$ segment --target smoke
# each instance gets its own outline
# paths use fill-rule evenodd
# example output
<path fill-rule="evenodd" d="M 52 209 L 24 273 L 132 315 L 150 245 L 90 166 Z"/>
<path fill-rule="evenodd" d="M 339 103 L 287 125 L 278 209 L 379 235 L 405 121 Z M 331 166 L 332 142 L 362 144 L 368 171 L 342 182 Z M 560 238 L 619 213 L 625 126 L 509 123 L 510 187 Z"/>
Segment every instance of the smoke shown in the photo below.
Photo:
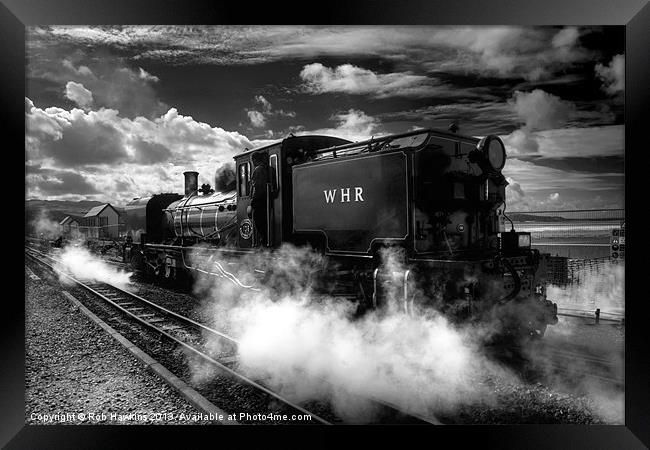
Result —
<path fill-rule="evenodd" d="M 216 170 L 215 177 L 215 191 L 220 192 L 226 192 L 234 190 L 236 186 L 236 175 L 233 163 L 226 163 L 221 166 Z"/>
<path fill-rule="evenodd" d="M 269 260 L 259 253 L 246 259 L 243 265 L 256 268 L 259 280 L 230 271 L 242 284 L 254 283 L 255 288 L 243 289 L 221 278 L 199 277 L 194 291 L 206 299 L 203 313 L 212 318 L 213 324 L 239 340 L 238 355 L 241 370 L 254 379 L 263 379 L 281 393 L 296 401 L 329 400 L 340 417 L 352 422 L 371 421 L 374 411 L 367 398 L 380 399 L 398 405 L 404 410 L 426 416 L 453 410 L 460 404 L 495 401 L 494 393 L 479 381 L 488 374 L 512 379 L 511 375 L 483 356 L 473 335 L 462 326 L 454 325 L 433 309 L 404 314 L 400 295 L 388 286 L 386 291 L 390 300 L 384 309 L 370 311 L 359 317 L 355 303 L 315 291 L 315 277 L 323 268 L 321 256 L 309 251 L 286 245 L 277 251 L 278 260 Z M 388 272 L 405 272 L 399 262 L 399 255 L 389 253 L 383 259 Z M 208 345 L 217 353 L 223 352 L 223 346 L 215 342 Z"/>
<path fill-rule="evenodd" d="M 127 287 L 130 282 L 131 273 L 120 271 L 112 267 L 98 257 L 93 255 L 86 249 L 82 247 L 68 246 L 63 249 L 59 258 L 60 262 L 57 264 L 57 268 L 68 273 L 80 281 L 101 282 L 109 283 L 121 288 Z M 61 275 L 59 277 L 62 282 L 69 283 L 69 279 Z"/>
<path fill-rule="evenodd" d="M 61 232 L 60 227 L 58 223 L 50 219 L 46 211 L 44 210 L 40 210 L 38 215 L 35 219 L 31 221 L 31 226 L 34 231 L 38 237 L 43 237 L 47 239 L 55 239 L 60 236 Z"/>

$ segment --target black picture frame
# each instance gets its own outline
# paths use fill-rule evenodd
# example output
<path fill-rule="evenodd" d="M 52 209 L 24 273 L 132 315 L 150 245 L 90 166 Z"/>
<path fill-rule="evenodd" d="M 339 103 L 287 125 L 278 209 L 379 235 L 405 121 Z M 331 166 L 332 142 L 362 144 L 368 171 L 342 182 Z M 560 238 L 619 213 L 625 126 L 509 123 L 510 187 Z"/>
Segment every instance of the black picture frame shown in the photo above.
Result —
<path fill-rule="evenodd" d="M 632 182 L 643 177 L 635 173 L 646 167 L 640 160 L 645 148 L 648 119 L 650 7 L 647 0 L 546 0 L 500 0 L 487 2 L 478 0 L 382 1 L 348 1 L 343 4 L 276 2 L 204 2 L 185 0 L 77 0 L 0 0 L 0 50 L 2 65 L 0 72 L 0 113 L 6 155 L 16 156 L 24 145 L 25 26 L 53 24 L 407 24 L 472 25 L 624 25 L 626 29 L 625 141 L 626 145 L 625 201 L 638 209 L 628 208 L 626 223 L 628 241 L 626 287 L 625 426 L 513 425 L 496 426 L 410 427 L 354 427 L 353 431 L 361 430 L 368 437 L 387 443 L 391 437 L 406 446 L 440 446 L 442 442 L 456 446 L 470 442 L 489 448 L 544 448 L 635 449 L 650 446 L 650 376 L 647 340 L 644 323 L 648 316 L 642 280 L 635 268 L 641 267 L 643 231 L 640 215 L 644 201 L 634 203 L 634 197 L 647 191 L 640 186 L 636 192 Z M 24 309 L 18 295 L 5 295 L 1 344 L 3 361 L 0 370 L 0 443 L 8 448 L 117 447 L 136 445 L 134 439 L 166 443 L 191 442 L 198 438 L 214 445 L 226 436 L 240 440 L 266 438 L 279 432 L 290 445 L 303 447 L 326 444 L 340 445 L 350 430 L 313 428 L 297 437 L 295 427 L 268 428 L 225 427 L 95 426 L 26 426 L 24 418 Z M 8 270 L 22 270 L 13 260 L 11 246 L 4 246 Z M 22 182 L 5 181 L 6 197 L 23 201 L 9 189 Z M 5 223 L 14 221 L 5 205 Z M 9 274 L 5 282 L 15 279 Z"/>

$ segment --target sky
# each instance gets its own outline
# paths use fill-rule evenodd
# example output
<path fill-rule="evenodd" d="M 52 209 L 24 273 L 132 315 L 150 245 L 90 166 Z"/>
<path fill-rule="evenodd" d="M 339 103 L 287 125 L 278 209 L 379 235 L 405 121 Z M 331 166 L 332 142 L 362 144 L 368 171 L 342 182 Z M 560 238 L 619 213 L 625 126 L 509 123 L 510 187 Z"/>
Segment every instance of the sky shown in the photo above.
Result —
<path fill-rule="evenodd" d="M 161 192 L 183 192 L 183 171 L 198 170 L 200 183 L 214 184 L 215 170 L 239 152 L 282 139 L 290 134 L 325 134 L 356 140 L 429 127 L 446 130 L 452 121 L 459 123 L 459 133 L 478 137 L 499 134 L 506 146 L 507 209 L 513 211 L 607 208 L 624 207 L 624 27 L 364 26 L 309 27 L 285 26 L 31 26 L 26 31 L 26 190 L 28 199 L 106 201 L 121 206 L 133 198 Z"/>

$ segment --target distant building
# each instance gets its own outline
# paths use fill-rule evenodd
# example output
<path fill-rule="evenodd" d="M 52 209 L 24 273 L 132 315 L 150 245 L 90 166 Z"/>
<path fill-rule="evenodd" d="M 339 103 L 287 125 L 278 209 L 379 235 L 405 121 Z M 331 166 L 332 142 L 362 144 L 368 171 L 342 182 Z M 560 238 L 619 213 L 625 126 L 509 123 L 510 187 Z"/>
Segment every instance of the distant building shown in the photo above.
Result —
<path fill-rule="evenodd" d="M 105 238 L 109 239 L 118 238 L 119 234 L 119 214 L 116 209 L 107 203 L 102 205 L 97 206 L 89 210 L 83 217 L 80 226 L 82 232 L 86 237 L 93 238 Z"/>
<path fill-rule="evenodd" d="M 77 235 L 79 232 L 79 228 L 82 222 L 83 218 L 78 216 L 72 215 L 67 215 L 59 224 L 60 228 L 63 235 Z"/>

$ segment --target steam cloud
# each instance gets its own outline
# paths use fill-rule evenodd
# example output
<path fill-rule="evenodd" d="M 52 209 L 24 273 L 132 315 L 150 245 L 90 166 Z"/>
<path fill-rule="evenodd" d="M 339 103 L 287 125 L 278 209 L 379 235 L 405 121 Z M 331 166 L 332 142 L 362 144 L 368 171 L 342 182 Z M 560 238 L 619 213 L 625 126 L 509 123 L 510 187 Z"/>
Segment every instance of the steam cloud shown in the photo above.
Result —
<path fill-rule="evenodd" d="M 120 271 L 112 267 L 103 261 L 98 257 L 93 255 L 86 249 L 82 247 L 69 246 L 64 248 L 59 258 L 61 262 L 57 265 L 59 269 L 70 273 L 72 276 L 80 281 L 105 282 L 116 285 L 121 288 L 127 287 L 130 282 L 131 273 Z M 62 282 L 69 283 L 69 279 L 61 275 L 59 277 Z"/>
<path fill-rule="evenodd" d="M 56 222 L 50 219 L 46 211 L 41 209 L 36 219 L 31 221 L 31 226 L 37 236 L 41 237 L 41 236 L 47 239 L 55 239 L 61 234 L 59 224 Z"/>
<path fill-rule="evenodd" d="M 410 316 L 399 312 L 401 305 L 396 300 L 384 311 L 372 311 L 359 318 L 355 318 L 355 304 L 327 296 L 319 296 L 309 287 L 313 274 L 318 271 L 322 262 L 319 256 L 305 250 L 286 245 L 279 250 L 282 263 L 265 266 L 263 256 L 253 256 L 247 265 L 264 270 L 265 275 L 259 291 L 243 290 L 221 279 L 200 277 L 194 291 L 208 299 L 204 307 L 216 326 L 238 338 L 240 368 L 253 378 L 264 379 L 283 394 L 297 401 L 329 399 L 339 415 L 350 421 L 371 421 L 373 412 L 367 397 L 391 402 L 410 412 L 426 416 L 452 409 L 461 403 L 494 401 L 493 394 L 478 381 L 488 373 L 504 377 L 512 376 L 483 356 L 472 336 L 466 329 L 452 324 L 442 315 L 431 309 Z M 384 260 L 395 270 L 399 269 L 395 259 L 389 257 Z M 218 354 L 223 349 L 217 341 L 208 345 Z M 243 275 L 239 279 L 244 284 L 254 281 Z"/>
<path fill-rule="evenodd" d="M 226 192 L 234 190 L 236 186 L 236 175 L 234 169 L 234 165 L 231 163 L 226 163 L 221 166 L 216 170 L 215 179 L 215 190 L 218 192 Z"/>

